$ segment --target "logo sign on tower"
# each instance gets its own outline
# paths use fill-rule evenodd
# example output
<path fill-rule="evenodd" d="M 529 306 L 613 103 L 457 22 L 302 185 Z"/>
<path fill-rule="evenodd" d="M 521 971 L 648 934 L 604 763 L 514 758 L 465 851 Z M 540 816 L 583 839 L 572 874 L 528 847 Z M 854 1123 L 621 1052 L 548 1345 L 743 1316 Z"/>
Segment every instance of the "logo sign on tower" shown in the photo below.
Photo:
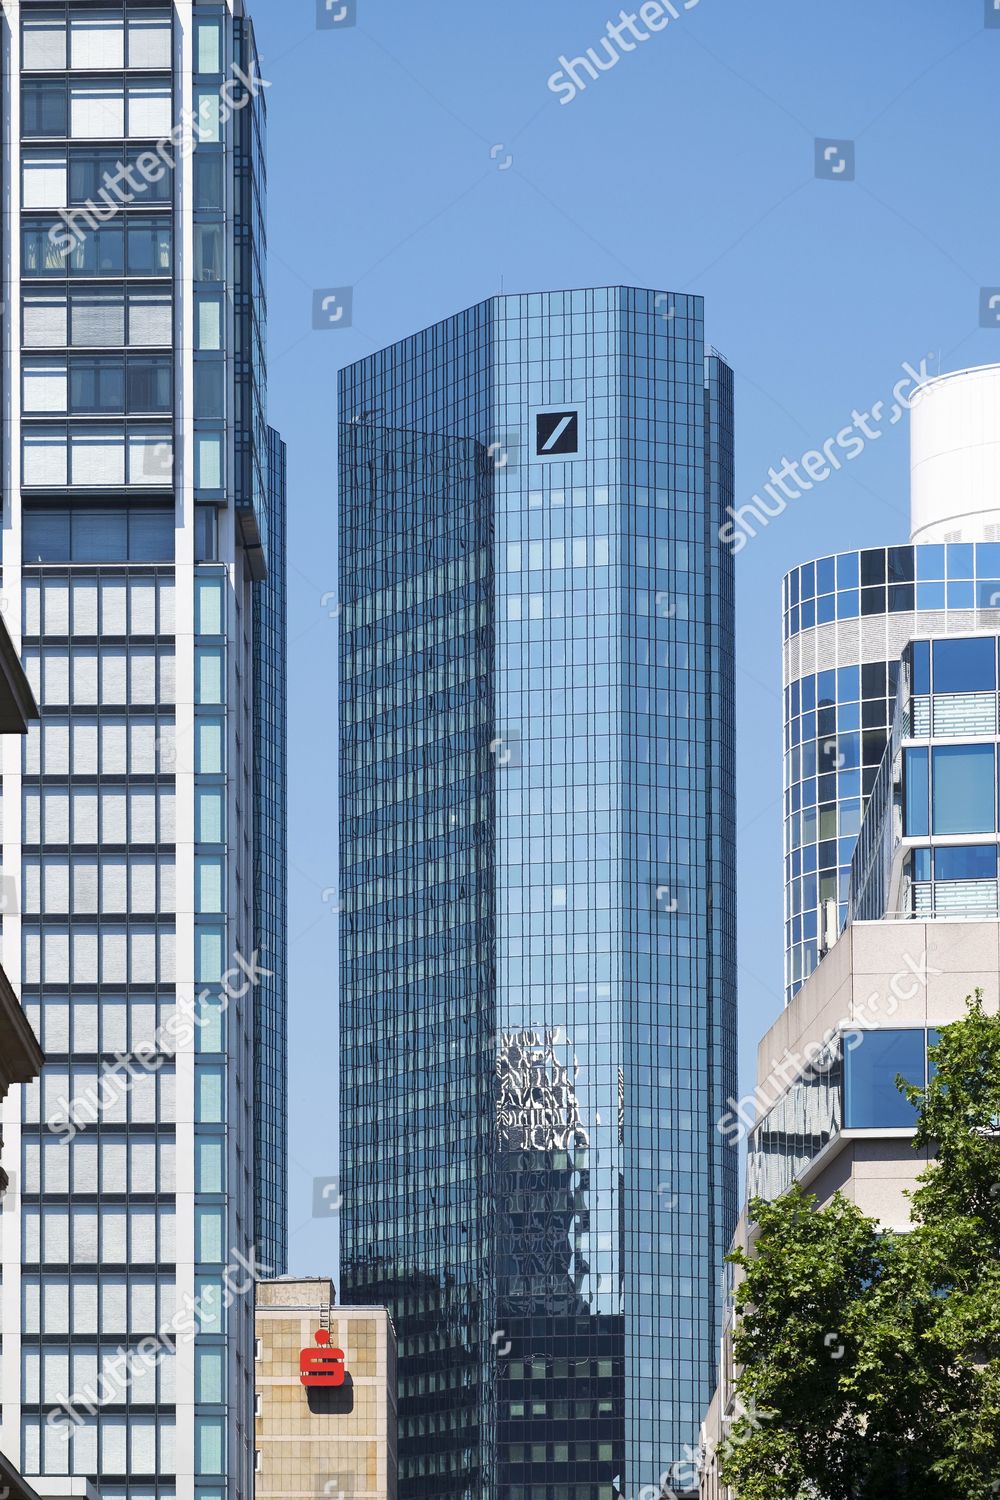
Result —
<path fill-rule="evenodd" d="M 316 1347 L 307 1347 L 300 1352 L 300 1379 L 303 1386 L 314 1388 L 341 1387 L 345 1381 L 345 1355 L 342 1349 L 330 1346 L 330 1331 L 321 1328 L 315 1332 Z"/>

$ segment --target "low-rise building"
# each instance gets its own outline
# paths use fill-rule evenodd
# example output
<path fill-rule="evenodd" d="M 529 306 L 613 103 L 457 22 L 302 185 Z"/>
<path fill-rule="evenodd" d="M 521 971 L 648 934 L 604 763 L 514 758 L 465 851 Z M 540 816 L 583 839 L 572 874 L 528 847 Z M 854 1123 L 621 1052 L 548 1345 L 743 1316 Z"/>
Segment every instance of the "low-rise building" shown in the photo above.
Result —
<path fill-rule="evenodd" d="M 898 1075 L 923 1086 L 927 1079 L 927 1052 L 941 1027 L 965 1016 L 967 996 L 980 987 L 991 1009 L 1000 1007 L 1000 925 L 994 920 L 915 920 L 853 922 L 769 1030 L 759 1046 L 756 1089 L 721 1124 L 737 1133 L 748 1126 L 747 1197 L 772 1201 L 798 1182 L 825 1207 L 838 1192 L 889 1229 L 906 1230 L 910 1221 L 908 1194 L 929 1162 L 927 1152 L 914 1150 L 915 1112 L 895 1084 Z M 717 1456 L 737 1411 L 731 1296 L 724 1316 L 719 1386 L 702 1428 L 704 1464 L 700 1500 L 728 1500 L 729 1492 L 719 1481 Z M 755 1227 L 745 1212 L 733 1244 L 752 1249 Z"/>
<path fill-rule="evenodd" d="M 396 1336 L 389 1314 L 383 1308 L 335 1306 L 333 1283 L 328 1279 L 288 1277 L 258 1281 L 256 1315 L 256 1500 L 302 1500 L 396 1500 Z"/>

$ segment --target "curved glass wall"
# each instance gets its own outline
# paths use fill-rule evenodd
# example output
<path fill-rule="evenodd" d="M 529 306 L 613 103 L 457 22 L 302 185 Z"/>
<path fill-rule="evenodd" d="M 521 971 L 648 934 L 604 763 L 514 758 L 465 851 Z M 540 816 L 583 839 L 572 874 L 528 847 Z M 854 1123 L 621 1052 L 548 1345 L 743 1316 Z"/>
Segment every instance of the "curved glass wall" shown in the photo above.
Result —
<path fill-rule="evenodd" d="M 913 636 L 1000 629 L 1000 542 L 984 542 L 874 548 L 844 553 L 809 562 L 787 573 L 783 584 L 784 671 L 785 924 L 786 1000 L 790 1000 L 819 962 L 824 944 L 846 921 L 851 862 L 861 823 L 888 740 L 902 652 Z"/>

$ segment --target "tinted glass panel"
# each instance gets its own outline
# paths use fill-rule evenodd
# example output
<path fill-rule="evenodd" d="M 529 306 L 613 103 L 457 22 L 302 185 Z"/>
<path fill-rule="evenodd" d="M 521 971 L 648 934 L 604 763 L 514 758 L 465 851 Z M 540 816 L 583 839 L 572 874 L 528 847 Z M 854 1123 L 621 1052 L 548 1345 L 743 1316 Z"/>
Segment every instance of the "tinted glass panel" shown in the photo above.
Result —
<path fill-rule="evenodd" d="M 926 749 L 907 749 L 904 753 L 905 832 L 907 836 L 921 836 L 929 833 L 928 807 L 928 753 Z"/>
<path fill-rule="evenodd" d="M 990 691 L 996 688 L 996 641 L 994 637 L 965 639 L 939 640 L 934 643 L 934 691 L 944 693 L 956 693 Z"/>
<path fill-rule="evenodd" d="M 994 749 L 992 745 L 937 746 L 933 752 L 933 833 L 955 834 L 993 831 L 995 827 L 995 788 Z"/>
<path fill-rule="evenodd" d="M 925 1032 L 921 1030 L 866 1031 L 852 1050 L 849 1042 L 845 1065 L 845 1125 L 849 1129 L 904 1128 L 915 1124 L 916 1112 L 895 1085 L 900 1074 L 907 1082 L 923 1086 L 925 1081 L 926 1055 Z"/>
<path fill-rule="evenodd" d="M 997 874 L 997 846 L 961 846 L 953 848 L 937 848 L 934 852 L 935 876 L 937 880 L 962 880 L 995 878 Z"/>
<path fill-rule="evenodd" d="M 120 508 L 112 510 L 81 506 L 73 510 L 25 509 L 23 519 L 23 558 L 25 562 L 69 562 L 172 561 L 174 554 L 174 516 L 172 510 L 160 508 Z"/>

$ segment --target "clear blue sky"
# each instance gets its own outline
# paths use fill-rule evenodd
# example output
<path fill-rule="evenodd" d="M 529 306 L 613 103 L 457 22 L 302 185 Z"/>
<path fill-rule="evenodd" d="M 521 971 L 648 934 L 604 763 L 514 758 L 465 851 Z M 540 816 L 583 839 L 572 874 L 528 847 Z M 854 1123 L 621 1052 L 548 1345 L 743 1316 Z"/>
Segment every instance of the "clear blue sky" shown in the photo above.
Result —
<path fill-rule="evenodd" d="M 546 85 L 560 58 L 596 45 L 618 10 L 605 0 L 433 0 L 359 0 L 356 26 L 316 30 L 316 0 L 251 0 L 269 89 L 270 415 L 290 444 L 290 1269 L 335 1270 L 336 1221 L 312 1219 L 313 1178 L 336 1173 L 336 622 L 335 416 L 338 367 L 496 291 L 624 282 L 705 295 L 707 333 L 736 369 L 738 495 L 745 501 L 766 482 L 768 468 L 819 446 L 892 390 L 904 361 L 945 369 L 1000 359 L 1000 332 L 979 328 L 980 288 L 1000 285 L 1000 197 L 996 156 L 1000 130 L 1000 31 L 986 28 L 983 0 L 702 0 L 621 61 L 566 107 Z M 781 1004 L 782 933 L 779 580 L 792 563 L 836 549 L 906 540 L 908 429 L 901 422 L 841 473 L 791 506 L 738 557 L 741 1056 L 746 1081 L 757 1039 Z M 354 326 L 312 331 L 314 289 L 354 286 Z M 856 142 L 856 181 L 816 180 L 815 138 Z"/>

